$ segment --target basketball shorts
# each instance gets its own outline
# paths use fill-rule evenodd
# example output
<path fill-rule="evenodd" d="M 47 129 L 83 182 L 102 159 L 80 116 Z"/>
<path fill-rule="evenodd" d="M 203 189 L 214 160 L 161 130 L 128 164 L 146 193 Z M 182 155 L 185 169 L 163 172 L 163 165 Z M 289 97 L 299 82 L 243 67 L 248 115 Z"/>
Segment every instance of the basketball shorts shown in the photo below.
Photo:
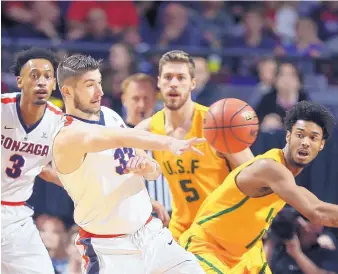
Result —
<path fill-rule="evenodd" d="M 118 237 L 104 238 L 92 237 L 88 238 L 78 235 L 75 240 L 77 246 L 83 259 L 82 269 L 83 273 L 92 274 L 128 274 L 132 273 L 143 274 L 157 274 L 164 273 L 169 274 L 192 273 L 196 274 L 205 273 L 199 264 L 194 255 L 186 251 L 173 239 L 172 235 L 168 229 L 164 228 L 162 222 L 158 219 L 153 218 L 151 221 L 132 235 L 125 235 Z"/>
<path fill-rule="evenodd" d="M 223 273 L 230 274 L 270 274 L 271 272 L 268 267 L 264 254 L 259 245 L 255 246 L 242 256 L 242 258 L 233 257 L 228 254 L 218 245 L 196 234 L 191 234 L 189 230 L 180 237 L 179 243 L 183 247 L 194 254 L 199 261 L 200 264 L 206 273 L 211 274 L 217 273 L 219 274 Z M 201 231 L 194 230 L 197 232 L 201 233 Z"/>
<path fill-rule="evenodd" d="M 25 274 L 55 274 L 52 263 L 46 248 L 32 219 L 33 210 L 24 205 L 18 206 L 13 206 L 1 205 L 1 274 L 12 274 L 16 273 Z"/>

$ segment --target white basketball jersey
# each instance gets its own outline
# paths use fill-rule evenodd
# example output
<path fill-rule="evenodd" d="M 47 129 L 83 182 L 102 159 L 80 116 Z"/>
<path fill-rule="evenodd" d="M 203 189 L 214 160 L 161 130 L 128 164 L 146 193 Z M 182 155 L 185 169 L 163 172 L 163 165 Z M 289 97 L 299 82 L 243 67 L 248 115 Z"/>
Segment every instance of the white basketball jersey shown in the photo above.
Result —
<path fill-rule="evenodd" d="M 144 178 L 134 174 L 123 174 L 126 164 L 131 157 L 135 156 L 135 150 L 131 148 L 117 148 L 95 153 L 87 153 L 80 167 L 72 173 L 58 175 L 64 187 L 74 202 L 74 219 L 77 224 L 85 230 L 91 233 L 103 235 L 112 234 L 129 234 L 133 233 L 143 226 L 151 215 L 152 207 L 149 195 L 145 186 Z M 69 116 L 64 118 L 67 126 L 67 118 L 73 120 L 73 123 L 93 123 L 108 127 L 117 128 L 126 127 L 120 116 L 115 112 L 105 107 L 101 107 L 101 116 L 100 121 L 95 121 L 87 120 L 68 115 Z"/>
<path fill-rule="evenodd" d="M 2 123 L 1 134 L 1 177 L 1 201 L 18 202 L 26 201 L 31 196 L 33 189 L 34 178 L 41 172 L 42 168 L 52 161 L 52 153 L 51 149 L 52 139 L 55 130 L 60 127 L 62 120 L 62 113 L 60 109 L 48 102 L 42 119 L 28 129 L 26 126 L 20 112 L 20 93 L 1 94 L 1 119 Z"/>

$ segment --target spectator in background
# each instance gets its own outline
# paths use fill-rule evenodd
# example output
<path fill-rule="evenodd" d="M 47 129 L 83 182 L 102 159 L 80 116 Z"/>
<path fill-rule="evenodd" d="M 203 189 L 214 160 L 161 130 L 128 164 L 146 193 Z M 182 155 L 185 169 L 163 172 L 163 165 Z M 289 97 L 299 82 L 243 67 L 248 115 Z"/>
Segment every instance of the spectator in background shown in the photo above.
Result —
<path fill-rule="evenodd" d="M 89 11 L 88 11 L 86 19 L 86 32 L 84 33 L 84 37 L 81 38 L 80 41 L 97 42 L 110 42 L 112 43 L 117 41 L 117 37 L 116 36 L 114 37 L 111 30 L 109 24 L 108 26 L 107 16 L 105 11 L 99 8 L 94 8 Z"/>
<path fill-rule="evenodd" d="M 335 39 L 333 38 L 338 37 L 338 1 L 324 1 L 323 5 L 319 6 L 319 8 L 313 11 L 312 15 L 311 13 L 311 18 L 315 21 L 318 26 L 318 30 L 319 38 L 323 40 L 324 41 L 328 41 L 331 39 Z"/>
<path fill-rule="evenodd" d="M 296 39 L 295 43 L 287 44 L 280 46 L 276 47 L 275 53 L 280 56 L 291 54 L 297 54 L 301 56 L 319 57 L 322 53 L 323 47 L 322 43 L 318 37 L 317 32 L 317 28 L 314 22 L 309 18 L 302 18 L 297 22 L 296 29 Z"/>
<path fill-rule="evenodd" d="M 258 67 L 259 82 L 257 90 L 258 91 L 260 95 L 264 95 L 270 93 L 272 90 L 275 84 L 277 65 L 276 60 L 273 58 L 265 58 L 259 62 Z"/>
<path fill-rule="evenodd" d="M 191 92 L 192 100 L 200 104 L 204 105 L 209 106 L 216 101 L 221 99 L 220 96 L 219 88 L 210 78 L 210 72 L 208 66 L 207 60 L 203 57 L 194 57 L 195 64 L 195 68 L 196 88 Z"/>
<path fill-rule="evenodd" d="M 264 95 L 256 108 L 256 112 L 259 119 L 261 123 L 261 127 L 260 127 L 262 131 L 271 131 L 281 129 L 283 128 L 283 118 L 285 117 L 286 111 L 292 107 L 295 103 L 308 99 L 307 94 L 303 92 L 302 87 L 302 83 L 301 76 L 294 64 L 288 63 L 283 63 L 278 66 L 276 78 L 276 82 L 275 87 L 271 93 Z"/>
<path fill-rule="evenodd" d="M 75 244 L 76 239 L 78 232 L 78 227 L 77 225 L 73 225 L 68 232 L 68 241 L 67 245 L 66 250 L 68 257 L 68 264 L 64 274 L 81 274 L 81 264 L 82 262 L 80 253 Z"/>
<path fill-rule="evenodd" d="M 42 239 L 45 245 L 52 260 L 53 266 L 56 271 L 60 274 L 64 274 L 68 263 L 68 256 L 66 250 L 67 234 L 65 226 L 63 222 L 59 218 L 51 216 L 45 215 L 40 215 L 36 220 L 36 224 L 39 231 Z"/>
<path fill-rule="evenodd" d="M 133 2 L 131 1 L 121 2 L 123 1 L 109 1 L 105 2 L 95 1 L 72 1 L 69 7 L 67 15 L 68 27 L 68 33 L 67 35 L 68 39 L 78 39 L 85 36 L 86 30 L 86 21 L 88 17 L 89 12 L 95 9 L 99 9 L 105 12 L 108 20 L 108 24 L 113 34 L 118 34 L 122 32 L 125 28 L 138 26 L 138 16 Z"/>
<path fill-rule="evenodd" d="M 60 11 L 59 7 L 56 2 L 42 1 L 34 1 L 30 2 L 16 1 L 6 2 L 6 15 L 17 24 L 9 32 L 10 36 L 25 38 L 23 37 L 44 38 L 48 38 L 57 41 L 61 40 L 60 31 L 61 24 Z"/>
<path fill-rule="evenodd" d="M 196 26 L 198 26 L 198 28 L 202 33 L 203 38 L 202 45 L 205 45 L 210 48 L 215 48 L 220 49 L 222 45 L 221 41 L 223 36 L 231 34 L 231 29 L 234 25 L 233 19 L 230 13 L 223 9 L 224 5 L 224 1 L 203 1 L 201 4 L 202 8 L 201 10 L 193 12 L 191 19 L 192 23 Z"/>
<path fill-rule="evenodd" d="M 125 111 L 124 120 L 127 126 L 133 128 L 142 121 L 150 117 L 154 114 L 156 101 L 157 96 L 156 83 L 154 78 L 148 75 L 142 73 L 138 73 L 130 76 L 123 81 L 122 86 L 122 103 L 124 107 Z"/>
<path fill-rule="evenodd" d="M 277 10 L 275 16 L 275 26 L 274 30 L 276 35 L 281 39 L 282 43 L 285 43 L 294 42 L 296 38 L 296 26 L 298 19 L 298 15 L 296 7 L 297 5 L 297 1 L 294 2 L 290 1 L 286 1 L 281 3 L 279 8 Z"/>
<path fill-rule="evenodd" d="M 193 46 L 200 45 L 201 41 L 201 37 L 199 31 L 189 23 L 189 16 L 187 8 L 177 2 L 171 2 L 164 8 L 163 12 L 163 16 L 157 29 L 155 33 L 155 44 L 163 47 L 172 46 Z"/>
<path fill-rule="evenodd" d="M 229 42 L 232 47 L 248 48 L 257 49 L 273 49 L 277 43 L 270 37 L 269 37 L 265 31 L 264 19 L 261 13 L 256 9 L 251 9 L 245 13 L 243 21 L 244 31 L 244 36 L 233 40 L 235 41 L 224 41 L 224 43 L 229 45 Z"/>
<path fill-rule="evenodd" d="M 122 81 L 137 70 L 134 50 L 126 44 L 122 43 L 118 43 L 113 45 L 110 50 L 109 60 L 104 66 L 102 70 L 102 85 L 105 97 L 104 100 L 103 105 L 107 106 L 113 109 L 122 116 L 121 91 L 121 87 Z"/>
<path fill-rule="evenodd" d="M 320 225 L 313 224 L 307 221 L 296 211 L 292 208 L 285 208 L 273 221 L 268 234 L 269 235 L 266 243 L 269 247 L 267 253 L 272 255 L 268 259 L 271 269 L 274 274 L 329 274 L 338 273 L 338 256 L 336 244 L 337 240 L 333 234 L 324 231 L 324 228 Z"/>

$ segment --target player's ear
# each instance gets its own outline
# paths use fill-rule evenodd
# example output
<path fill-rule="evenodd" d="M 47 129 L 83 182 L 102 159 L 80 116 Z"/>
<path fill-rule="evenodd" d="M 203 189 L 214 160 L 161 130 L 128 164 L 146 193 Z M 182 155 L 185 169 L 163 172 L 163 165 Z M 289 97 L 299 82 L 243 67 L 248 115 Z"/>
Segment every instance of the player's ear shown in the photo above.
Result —
<path fill-rule="evenodd" d="M 69 87 L 65 86 L 62 86 L 61 90 L 60 90 L 64 98 L 65 97 L 69 97 L 71 94 L 70 95 L 70 91 Z"/>
<path fill-rule="evenodd" d="M 326 141 L 324 138 L 321 142 L 320 149 L 321 152 L 324 147 L 326 142 Z"/>
<path fill-rule="evenodd" d="M 157 86 L 160 90 L 160 83 L 159 85 L 160 77 L 159 75 L 157 78 Z"/>
<path fill-rule="evenodd" d="M 17 87 L 21 90 L 23 87 L 23 80 L 21 76 L 17 76 L 16 79 L 17 83 Z"/>
<path fill-rule="evenodd" d="M 291 136 L 291 132 L 288 130 L 286 134 L 286 143 L 289 143 L 290 141 Z"/>
<path fill-rule="evenodd" d="M 192 78 L 192 85 L 191 90 L 194 90 L 196 87 L 196 78 L 194 78 L 196 77 Z"/>

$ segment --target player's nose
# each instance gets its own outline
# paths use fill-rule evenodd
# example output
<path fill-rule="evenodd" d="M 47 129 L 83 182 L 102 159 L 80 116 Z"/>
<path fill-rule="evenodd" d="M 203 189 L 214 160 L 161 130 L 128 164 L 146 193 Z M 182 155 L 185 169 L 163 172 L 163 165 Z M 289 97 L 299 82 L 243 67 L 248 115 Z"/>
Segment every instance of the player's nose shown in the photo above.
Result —
<path fill-rule="evenodd" d="M 303 147 L 307 147 L 306 148 L 310 146 L 310 139 L 307 137 L 306 137 L 302 139 L 302 143 L 301 143 Z"/>
<path fill-rule="evenodd" d="M 170 86 L 173 87 L 177 87 L 179 83 L 178 79 L 176 78 L 178 77 L 173 77 L 170 82 Z"/>
<path fill-rule="evenodd" d="M 47 83 L 47 79 L 44 78 L 46 77 L 40 77 L 38 80 L 37 84 L 39 88 L 46 87 Z"/>

